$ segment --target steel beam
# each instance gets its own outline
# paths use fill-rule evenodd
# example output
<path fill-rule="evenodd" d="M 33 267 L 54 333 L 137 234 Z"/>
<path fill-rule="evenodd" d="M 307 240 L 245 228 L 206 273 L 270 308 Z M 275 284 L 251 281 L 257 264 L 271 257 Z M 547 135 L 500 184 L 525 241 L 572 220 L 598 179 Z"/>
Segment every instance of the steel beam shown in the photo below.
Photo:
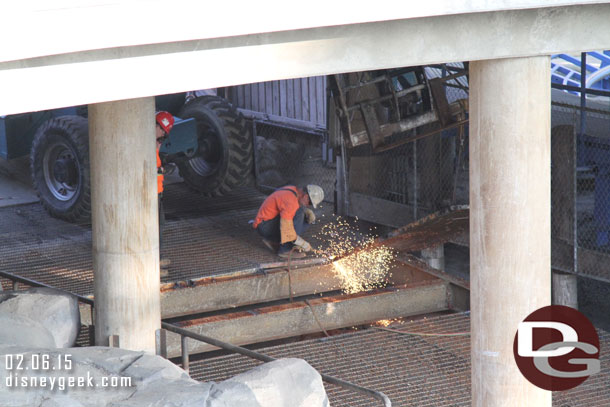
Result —
<path fill-rule="evenodd" d="M 437 280 L 423 282 L 400 288 L 384 289 L 371 292 L 310 300 L 311 308 L 303 302 L 296 302 L 284 305 L 261 308 L 252 311 L 236 313 L 225 316 L 215 316 L 181 323 L 176 325 L 194 332 L 237 345 L 249 344 L 307 334 L 364 324 L 383 319 L 388 319 L 447 310 L 448 283 Z M 168 332 L 167 342 L 169 358 L 181 356 L 181 336 Z M 189 341 L 189 353 L 197 353 L 217 349 L 205 343 Z"/>
<path fill-rule="evenodd" d="M 231 275 L 219 277 L 206 277 L 185 282 L 163 284 L 161 288 L 161 301 L 162 317 L 167 318 L 184 315 L 207 312 L 223 309 L 229 309 L 245 305 L 260 303 L 289 298 L 290 294 L 289 285 L 289 278 L 287 269 L 276 269 L 261 273 L 256 273 L 244 275 Z M 340 281 L 332 270 L 332 266 L 326 265 L 291 270 L 290 283 L 292 287 L 292 295 L 296 297 L 311 294 L 337 290 L 341 288 Z"/>

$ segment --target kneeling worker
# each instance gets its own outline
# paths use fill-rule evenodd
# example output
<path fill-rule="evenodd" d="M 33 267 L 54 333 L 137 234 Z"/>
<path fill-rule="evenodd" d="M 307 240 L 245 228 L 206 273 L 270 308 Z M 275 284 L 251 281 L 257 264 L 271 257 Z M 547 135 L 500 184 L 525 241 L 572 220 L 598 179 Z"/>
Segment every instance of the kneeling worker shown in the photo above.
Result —
<path fill-rule="evenodd" d="M 315 214 L 308 206 L 315 208 L 324 200 L 324 193 L 322 188 L 316 185 L 308 185 L 304 188 L 289 185 L 278 189 L 266 198 L 260 208 L 254 221 L 253 226 L 263 238 L 265 245 L 277 253 L 279 257 L 288 258 L 291 250 L 295 247 L 301 250 L 292 252 L 291 258 L 305 257 L 307 252 L 311 250 L 311 245 L 301 237 L 309 225 L 315 221 Z"/>

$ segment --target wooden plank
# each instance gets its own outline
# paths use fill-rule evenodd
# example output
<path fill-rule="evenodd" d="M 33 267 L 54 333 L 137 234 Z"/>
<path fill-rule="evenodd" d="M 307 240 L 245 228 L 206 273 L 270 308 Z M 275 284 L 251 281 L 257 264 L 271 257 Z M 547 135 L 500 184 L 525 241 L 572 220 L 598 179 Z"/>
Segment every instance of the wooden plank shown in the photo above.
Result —
<path fill-rule="evenodd" d="M 315 121 L 318 105 L 317 107 L 316 84 L 316 77 L 308 77 L 308 88 L 309 110 L 309 115 L 307 120 L 311 121 Z"/>
<path fill-rule="evenodd" d="M 258 107 L 257 111 L 265 113 L 265 83 L 261 81 L 258 85 Z"/>
<path fill-rule="evenodd" d="M 301 79 L 295 79 L 293 80 L 294 88 L 294 100 L 295 118 L 297 119 L 304 120 L 302 110 L 302 105 L 301 100 L 302 96 L 301 91 Z"/>
<path fill-rule="evenodd" d="M 296 119 L 295 111 L 294 88 L 294 80 L 287 80 L 286 83 L 286 96 L 287 114 L 286 112 L 287 117 Z"/>
<path fill-rule="evenodd" d="M 237 103 L 237 88 L 236 86 L 232 86 L 229 90 L 229 100 L 233 105 L 238 106 Z"/>
<path fill-rule="evenodd" d="M 272 93 L 273 89 L 272 82 L 265 82 L 265 103 L 264 112 L 267 113 L 273 113 L 273 97 Z"/>
<path fill-rule="evenodd" d="M 271 113 L 276 115 L 280 115 L 280 102 L 279 85 L 279 81 L 273 81 L 272 84 L 272 111 Z"/>
<path fill-rule="evenodd" d="M 283 80 L 279 83 L 280 87 L 280 91 L 279 89 L 280 95 L 280 116 L 286 117 L 287 115 L 287 98 L 286 100 L 287 95 L 286 94 L 287 80 Z"/>
<path fill-rule="evenodd" d="M 308 121 L 310 116 L 309 116 L 308 91 L 308 79 L 306 78 L 301 78 L 301 97 L 302 119 Z"/>
<path fill-rule="evenodd" d="M 326 76 L 317 76 L 316 79 L 316 87 L 317 107 L 318 105 L 317 112 L 315 119 L 316 123 L 320 125 L 326 125 L 326 112 L 327 108 L 326 91 Z"/>
<path fill-rule="evenodd" d="M 243 86 L 238 86 L 237 89 L 237 104 L 239 107 L 243 107 L 244 105 L 244 90 Z"/>
<path fill-rule="evenodd" d="M 259 90 L 259 83 L 255 83 L 251 85 L 252 87 L 251 95 L 252 97 L 252 110 L 254 111 L 258 111 L 259 107 L 258 98 L 259 98 L 258 94 Z"/>
<path fill-rule="evenodd" d="M 251 96 L 251 86 L 253 85 L 243 85 L 244 91 L 244 103 L 243 108 L 248 109 L 252 109 Z"/>

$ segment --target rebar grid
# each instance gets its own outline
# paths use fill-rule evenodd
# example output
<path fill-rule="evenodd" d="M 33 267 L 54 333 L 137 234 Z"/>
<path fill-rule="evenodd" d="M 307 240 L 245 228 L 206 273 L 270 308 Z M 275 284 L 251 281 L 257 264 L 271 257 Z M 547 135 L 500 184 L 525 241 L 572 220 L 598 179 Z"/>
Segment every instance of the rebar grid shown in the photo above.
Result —
<path fill-rule="evenodd" d="M 258 352 L 277 358 L 295 357 L 304 359 L 319 371 L 385 393 L 395 406 L 467 406 L 471 405 L 470 368 L 470 337 L 427 337 L 401 334 L 369 328 L 329 337 L 311 339 L 258 349 Z M 599 329 L 601 352 L 600 360 L 602 369 L 600 373 L 589 378 L 581 385 L 571 390 L 553 393 L 553 406 L 607 406 L 610 399 L 610 353 L 602 351 L 610 346 L 610 333 Z M 257 366 L 261 363 L 235 354 L 191 362 L 190 369 L 192 378 L 204 381 L 222 381 Z M 445 333 L 468 332 L 470 327 L 469 313 L 459 313 L 425 318 L 402 323 L 394 323 L 389 327 L 406 332 L 431 333 Z M 331 406 L 375 406 L 374 402 L 331 385 L 325 384 Z"/>
<path fill-rule="evenodd" d="M 167 219 L 163 234 L 164 240 L 163 255 L 171 260 L 168 276 L 163 278 L 162 282 L 180 281 L 215 275 L 246 271 L 256 272 L 263 263 L 276 262 L 281 260 L 264 246 L 260 237 L 248 222 L 255 217 L 258 208 L 266 196 L 252 187 L 241 187 L 226 196 L 218 197 L 205 197 L 188 190 L 184 184 L 171 184 L 166 187 L 165 200 Z M 16 207 L 0 208 L 0 269 L 81 295 L 93 294 L 93 277 L 91 231 L 90 225 L 76 225 L 51 218 L 38 203 Z M 332 205 L 324 202 L 318 211 L 318 221 L 308 231 L 305 237 L 315 247 L 323 242 L 320 238 L 315 238 L 324 223 L 332 221 Z M 3 279 L 2 285 L 8 289 L 11 283 Z"/>

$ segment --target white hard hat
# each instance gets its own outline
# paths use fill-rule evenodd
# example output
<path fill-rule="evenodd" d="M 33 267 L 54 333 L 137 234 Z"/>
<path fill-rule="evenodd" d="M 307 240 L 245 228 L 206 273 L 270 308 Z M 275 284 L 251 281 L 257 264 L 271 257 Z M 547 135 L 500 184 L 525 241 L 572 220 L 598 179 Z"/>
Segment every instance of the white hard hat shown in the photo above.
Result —
<path fill-rule="evenodd" d="M 324 192 L 322 188 L 320 186 L 311 184 L 307 186 L 307 192 L 308 194 L 313 207 L 316 208 L 318 204 L 319 204 L 323 201 L 324 197 Z"/>

